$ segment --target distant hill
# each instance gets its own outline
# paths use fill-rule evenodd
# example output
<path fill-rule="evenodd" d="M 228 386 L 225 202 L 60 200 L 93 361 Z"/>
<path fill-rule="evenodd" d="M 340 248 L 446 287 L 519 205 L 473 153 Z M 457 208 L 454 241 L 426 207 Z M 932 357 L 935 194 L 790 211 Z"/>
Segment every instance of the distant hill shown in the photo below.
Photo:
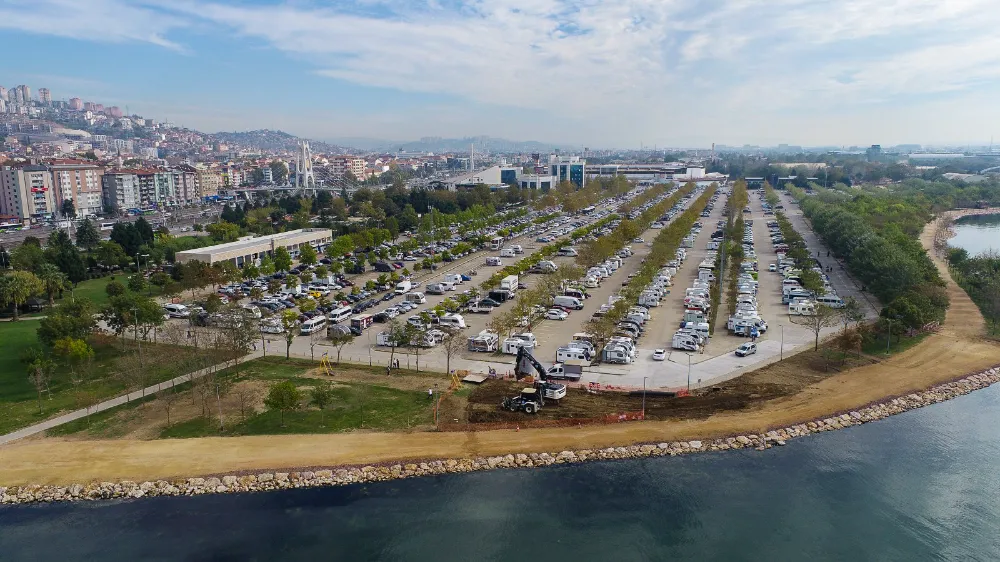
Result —
<path fill-rule="evenodd" d="M 436 153 L 453 152 L 468 152 L 473 143 L 477 151 L 490 152 L 547 152 L 557 149 L 572 151 L 582 149 L 582 146 L 569 144 L 551 143 L 535 141 L 518 141 L 486 136 L 460 138 L 425 137 L 417 141 L 394 141 L 366 138 L 338 138 L 329 140 L 340 145 L 365 150 L 379 150 L 391 153 L 400 151 L 409 152 L 432 152 Z"/>
<path fill-rule="evenodd" d="M 265 129 L 240 132 L 221 132 L 210 134 L 211 138 L 219 142 L 247 148 L 255 148 L 264 150 L 277 151 L 286 150 L 293 151 L 297 149 L 297 144 L 300 138 L 284 131 L 274 131 Z M 320 141 L 309 140 L 312 152 L 341 152 L 344 150 L 339 146 Z"/>

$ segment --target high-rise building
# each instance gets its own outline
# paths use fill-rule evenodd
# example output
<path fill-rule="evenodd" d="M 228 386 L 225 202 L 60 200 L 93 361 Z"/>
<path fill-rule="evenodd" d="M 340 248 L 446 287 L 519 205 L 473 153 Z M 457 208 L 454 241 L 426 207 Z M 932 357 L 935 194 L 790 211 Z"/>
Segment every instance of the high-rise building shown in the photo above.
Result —
<path fill-rule="evenodd" d="M 102 188 L 103 202 L 105 206 L 117 212 L 124 212 L 130 209 L 140 208 L 139 179 L 134 170 L 109 170 L 102 176 Z"/>
<path fill-rule="evenodd" d="M 52 176 L 45 166 L 27 165 L 21 167 L 7 166 L 0 168 L 0 214 L 11 216 L 16 216 L 22 219 L 35 218 L 51 218 L 56 209 L 52 185 Z"/>
<path fill-rule="evenodd" d="M 54 160 L 48 164 L 53 178 L 53 186 L 55 194 L 55 201 L 57 208 L 62 209 L 63 201 L 72 199 L 77 216 L 88 216 L 101 213 L 103 208 L 102 195 L 102 178 L 104 171 L 102 167 L 93 162 L 82 160 L 70 160 Z"/>
<path fill-rule="evenodd" d="M 112 117 L 119 118 L 123 117 L 123 113 L 119 107 L 115 106 L 110 106 L 112 107 L 107 108 L 107 114 Z"/>
<path fill-rule="evenodd" d="M 69 99 L 69 108 L 72 110 L 79 111 L 84 109 L 84 105 L 81 99 L 77 97 Z"/>
<path fill-rule="evenodd" d="M 182 164 L 171 170 L 176 196 L 177 202 L 181 204 L 188 204 L 198 202 L 200 198 L 198 193 L 197 178 L 197 170 L 190 165 Z"/>
<path fill-rule="evenodd" d="M 334 176 L 343 177 L 348 171 L 357 179 L 364 180 L 366 176 L 366 163 L 363 158 L 348 156 L 337 156 L 329 159 L 329 170 Z"/>
<path fill-rule="evenodd" d="M 586 171 L 586 160 L 576 156 L 565 156 L 551 155 L 549 159 L 549 171 L 551 176 L 557 177 L 559 182 L 568 181 L 580 188 L 585 187 Z"/>
<path fill-rule="evenodd" d="M 218 196 L 218 193 L 223 184 L 222 176 L 219 172 L 213 169 L 205 168 L 197 168 L 196 181 L 198 197 L 202 199 L 207 198 L 214 198 Z"/>
<path fill-rule="evenodd" d="M 6 113 L 7 109 L 6 105 L 6 101 L 2 98 L 0 98 L 0 114 Z"/>
<path fill-rule="evenodd" d="M 96 111 L 94 102 L 83 102 L 82 107 L 83 110 L 88 111 L 92 111 L 90 112 Z M 71 109 L 72 107 L 73 99 L 71 99 L 70 101 Z"/>
<path fill-rule="evenodd" d="M 16 85 L 17 95 L 19 100 L 18 103 L 25 104 L 30 103 L 31 99 L 31 92 L 29 87 L 25 85 Z"/>
<path fill-rule="evenodd" d="M 47 105 L 51 104 L 52 100 L 50 90 L 47 88 L 39 88 L 38 92 L 39 98 L 40 103 Z"/>
<path fill-rule="evenodd" d="M 875 162 L 881 160 L 883 152 L 880 145 L 875 144 L 866 150 L 866 154 L 868 162 Z"/>
<path fill-rule="evenodd" d="M 6 87 L 0 86 L 0 100 L 5 101 L 9 100 L 8 99 L 8 91 Z"/>

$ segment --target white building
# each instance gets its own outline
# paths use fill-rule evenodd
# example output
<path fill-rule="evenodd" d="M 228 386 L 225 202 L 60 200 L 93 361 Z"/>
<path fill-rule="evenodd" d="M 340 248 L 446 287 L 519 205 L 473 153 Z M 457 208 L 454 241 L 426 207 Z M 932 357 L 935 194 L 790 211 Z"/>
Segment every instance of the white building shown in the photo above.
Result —
<path fill-rule="evenodd" d="M 240 267 L 250 263 L 257 263 L 259 259 L 265 255 L 271 255 L 279 247 L 285 247 L 293 257 L 298 255 L 301 247 L 308 244 L 318 249 L 322 249 L 332 241 L 332 230 L 326 229 L 301 229 L 277 234 L 245 239 L 234 242 L 179 252 L 176 255 L 176 263 L 186 263 L 192 261 L 199 261 L 210 264 L 226 261 L 231 261 Z"/>

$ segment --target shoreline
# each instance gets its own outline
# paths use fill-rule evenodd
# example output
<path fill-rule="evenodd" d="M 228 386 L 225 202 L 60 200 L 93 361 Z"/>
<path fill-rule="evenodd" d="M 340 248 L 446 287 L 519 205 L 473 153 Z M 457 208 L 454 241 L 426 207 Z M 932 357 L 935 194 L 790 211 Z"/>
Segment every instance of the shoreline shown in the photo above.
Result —
<path fill-rule="evenodd" d="M 0 505 L 17 505 L 68 501 L 73 502 L 152 497 L 167 497 L 230 493 L 251 493 L 286 489 L 309 488 L 380 482 L 417 477 L 502 469 L 530 468 L 606 460 L 618 460 L 672 456 L 754 448 L 760 450 L 785 445 L 788 441 L 818 433 L 849 428 L 879 421 L 888 417 L 957 398 L 1000 382 L 1000 364 L 986 370 L 933 386 L 923 391 L 883 399 L 857 409 L 799 423 L 757 434 L 741 434 L 713 439 L 648 443 L 593 449 L 568 449 L 556 452 L 525 453 L 418 461 L 306 468 L 282 472 L 268 471 L 235 471 L 225 475 L 168 480 L 101 482 L 65 486 L 35 485 L 0 487 Z"/>

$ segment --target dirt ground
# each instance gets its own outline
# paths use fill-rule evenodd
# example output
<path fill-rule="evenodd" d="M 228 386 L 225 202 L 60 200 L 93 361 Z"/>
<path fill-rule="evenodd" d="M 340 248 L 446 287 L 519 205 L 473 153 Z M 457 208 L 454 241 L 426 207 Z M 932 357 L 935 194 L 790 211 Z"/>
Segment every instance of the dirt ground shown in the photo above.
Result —
<path fill-rule="evenodd" d="M 983 339 L 984 319 L 969 298 L 950 278 L 940 257 L 932 256 L 947 281 L 952 304 L 941 330 L 907 351 L 880 362 L 861 366 L 817 381 L 799 380 L 791 363 L 774 370 L 765 370 L 739 384 L 755 384 L 761 399 L 735 410 L 717 411 L 705 417 L 551 429 L 502 430 L 481 432 L 445 432 L 274 436 L 143 441 L 131 440 L 76 441 L 64 439 L 47 439 L 19 442 L 0 448 L 0 484 L 65 484 L 95 480 L 172 478 L 239 471 L 384 462 L 392 460 L 465 457 L 469 456 L 601 447 L 633 443 L 708 438 L 784 426 L 850 410 L 887 397 L 906 394 L 1000 364 L 1000 345 Z M 787 384 L 802 385 L 799 392 L 765 401 L 767 390 Z M 931 250 L 936 224 L 930 224 L 920 241 Z"/>

